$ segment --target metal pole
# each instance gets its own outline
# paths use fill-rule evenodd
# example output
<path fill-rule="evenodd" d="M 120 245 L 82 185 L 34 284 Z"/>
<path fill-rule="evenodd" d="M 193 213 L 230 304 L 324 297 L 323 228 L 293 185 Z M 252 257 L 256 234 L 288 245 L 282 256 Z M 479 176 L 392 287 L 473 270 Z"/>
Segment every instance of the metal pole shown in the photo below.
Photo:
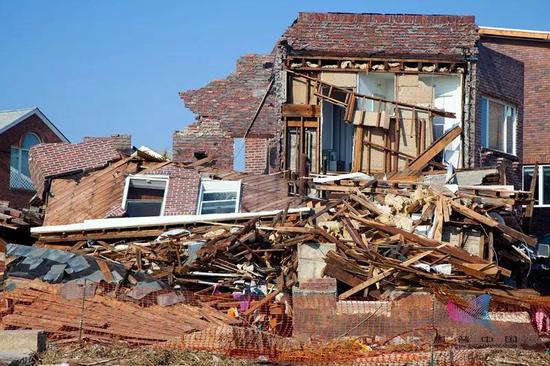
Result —
<path fill-rule="evenodd" d="M 84 282 L 84 284 L 82 301 L 80 318 L 79 331 L 79 344 L 83 343 L 82 342 L 83 322 L 83 318 L 85 306 L 86 290 L 86 283 L 87 279 L 85 277 Z"/>

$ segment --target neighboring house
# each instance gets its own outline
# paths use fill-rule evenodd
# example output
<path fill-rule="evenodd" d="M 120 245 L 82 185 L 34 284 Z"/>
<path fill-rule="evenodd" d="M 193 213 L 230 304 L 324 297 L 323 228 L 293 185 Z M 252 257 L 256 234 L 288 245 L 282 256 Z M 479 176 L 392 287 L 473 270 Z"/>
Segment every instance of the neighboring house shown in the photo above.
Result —
<path fill-rule="evenodd" d="M 36 192 L 30 177 L 29 164 L 29 151 L 32 146 L 42 143 L 68 142 L 68 140 L 38 108 L 0 111 L 0 200 L 9 201 L 11 206 L 15 208 L 23 208 L 29 206 L 29 202 Z"/>
<path fill-rule="evenodd" d="M 493 56 L 486 58 L 492 61 L 491 69 L 500 66 L 504 69 L 509 68 L 512 63 L 518 65 L 522 70 L 521 74 L 523 83 L 516 79 L 521 75 L 500 75 L 505 80 L 513 79 L 509 82 L 509 88 L 503 88 L 508 95 L 499 96 L 491 93 L 487 95 L 489 102 L 488 114 L 492 115 L 495 109 L 502 116 L 516 103 L 523 104 L 523 132 L 522 136 L 523 154 L 521 162 L 523 166 L 523 190 L 529 190 L 531 179 L 536 164 L 538 163 L 538 181 L 535 198 L 537 202 L 532 228 L 534 233 L 541 235 L 550 232 L 550 89 L 550 32 L 484 27 L 480 27 L 480 55 L 488 54 Z M 500 116 L 500 121 L 506 118 Z"/>
<path fill-rule="evenodd" d="M 198 163 L 185 162 L 175 163 L 145 147 L 132 148 L 129 134 L 100 138 L 85 138 L 83 142 L 74 144 L 63 143 L 36 145 L 31 150 L 31 173 L 34 184 L 37 188 L 37 195 L 45 209 L 44 225 L 58 225 L 82 222 L 86 220 L 121 217 L 166 216 L 241 212 L 280 209 L 301 200 L 288 196 L 288 183 L 278 175 L 255 175 L 209 168 L 210 158 Z"/>

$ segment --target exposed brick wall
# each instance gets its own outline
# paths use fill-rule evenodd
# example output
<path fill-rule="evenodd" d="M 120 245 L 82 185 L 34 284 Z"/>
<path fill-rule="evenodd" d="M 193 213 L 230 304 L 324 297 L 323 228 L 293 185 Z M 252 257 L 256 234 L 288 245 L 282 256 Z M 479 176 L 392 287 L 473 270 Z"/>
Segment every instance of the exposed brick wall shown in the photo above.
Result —
<path fill-rule="evenodd" d="M 546 42 L 498 38 L 483 36 L 482 40 L 483 46 L 496 52 L 510 57 L 523 63 L 524 71 L 523 92 L 524 96 L 523 137 L 523 164 L 546 163 L 550 163 L 550 144 L 540 142 L 550 140 L 550 112 L 550 68 L 550 43 Z"/>
<path fill-rule="evenodd" d="M 130 153 L 132 147 L 131 138 L 131 134 L 127 134 L 119 135 L 121 134 L 117 134 L 107 137 L 84 137 L 83 142 L 90 142 L 98 140 L 103 141 L 107 141 L 112 144 L 113 144 L 116 149 L 120 151 Z"/>
<path fill-rule="evenodd" d="M 269 140 L 261 138 L 245 138 L 245 172 L 252 174 L 265 174 L 266 172 L 268 157 L 268 152 Z"/>
<path fill-rule="evenodd" d="M 122 156 L 117 148 L 121 146 L 121 140 L 117 135 L 113 138 L 88 138 L 85 142 L 74 144 L 67 143 L 41 144 L 32 147 L 30 151 L 29 165 L 32 179 L 38 194 L 41 197 L 43 193 L 46 178 L 53 176 L 80 170 L 90 170 L 100 168 L 113 161 L 119 160 Z"/>
<path fill-rule="evenodd" d="M 21 190 L 12 190 L 9 185 L 10 175 L 11 146 L 20 146 L 22 141 L 23 136 L 30 132 L 37 134 L 44 143 L 56 143 L 62 140 L 36 115 L 32 115 L 0 135 L 0 200 L 4 200 L 9 201 L 12 207 L 17 208 L 29 207 L 29 201 L 36 192 Z"/>
<path fill-rule="evenodd" d="M 299 13 L 298 17 L 292 25 L 285 31 L 283 38 L 290 46 L 292 53 L 343 56 L 409 57 L 440 58 L 462 60 L 464 49 L 474 50 L 478 35 L 475 17 L 471 16 L 412 15 L 408 14 L 356 14 L 334 13 Z"/>
<path fill-rule="evenodd" d="M 200 174 L 195 170 L 174 165 L 170 165 L 161 169 L 148 171 L 146 174 L 163 175 L 169 176 L 168 190 L 166 199 L 166 203 L 164 213 L 165 216 L 178 215 L 192 215 L 196 214 L 196 210 L 200 185 Z"/>
<path fill-rule="evenodd" d="M 233 139 L 228 131 L 221 127 L 219 121 L 207 118 L 204 118 L 180 131 L 176 131 L 173 136 L 173 160 L 177 162 L 189 162 L 197 160 L 194 153 L 204 153 L 208 156 L 216 156 L 215 166 L 221 169 L 231 170 L 233 167 L 233 148 L 234 144 Z"/>
<path fill-rule="evenodd" d="M 243 137 L 259 106 L 269 85 L 273 69 L 274 55 L 245 55 L 237 61 L 236 71 L 223 80 L 214 80 L 204 87 L 196 90 L 188 90 L 179 94 L 188 109 L 199 115 L 199 120 L 206 118 L 218 121 L 221 127 L 227 130 L 232 137 Z M 274 136 L 277 123 L 279 121 L 274 92 L 271 91 L 264 103 L 248 135 L 252 137 L 270 137 Z"/>
<path fill-rule="evenodd" d="M 519 188 L 521 181 L 521 165 L 523 154 L 523 136 L 524 74 L 524 66 L 522 62 L 492 49 L 481 43 L 479 47 L 479 58 L 476 83 L 477 87 L 476 110 L 476 148 L 475 157 L 477 166 L 492 166 L 503 165 L 506 169 L 507 181 Z M 512 105 L 517 108 L 516 132 L 516 157 L 513 156 L 482 148 L 482 133 L 481 129 L 482 113 L 481 102 L 483 97 L 489 97 Z"/>

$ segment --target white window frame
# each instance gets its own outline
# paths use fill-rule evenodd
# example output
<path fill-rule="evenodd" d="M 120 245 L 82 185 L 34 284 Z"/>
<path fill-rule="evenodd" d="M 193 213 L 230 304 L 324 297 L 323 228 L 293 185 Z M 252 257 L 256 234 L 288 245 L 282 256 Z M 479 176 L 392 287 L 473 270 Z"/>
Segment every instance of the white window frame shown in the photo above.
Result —
<path fill-rule="evenodd" d="M 517 106 L 507 103 L 503 101 L 485 96 L 482 96 L 482 103 L 487 103 L 486 106 L 485 116 L 482 116 L 485 118 L 486 128 L 485 134 L 482 138 L 482 146 L 488 148 L 506 153 L 512 155 L 517 156 L 517 121 L 518 111 Z M 497 103 L 504 106 L 505 112 L 505 118 L 504 122 L 503 131 L 504 149 L 508 148 L 507 147 L 508 134 L 508 115 L 506 112 L 506 108 L 512 108 L 514 112 L 513 114 L 512 129 L 513 136 L 512 137 L 512 152 L 496 149 L 489 147 L 489 139 L 490 133 L 489 126 L 490 106 L 490 102 Z"/>
<path fill-rule="evenodd" d="M 538 197 L 535 197 L 538 203 L 533 207 L 550 207 L 550 203 L 548 204 L 542 204 L 543 200 L 543 186 L 544 188 L 543 176 L 542 171 L 543 173 L 543 167 L 550 167 L 550 164 L 547 164 L 543 165 L 539 165 L 538 168 L 537 185 L 538 183 Z M 533 171 L 535 166 L 533 165 L 524 165 L 522 168 L 522 189 L 525 188 L 525 169 L 528 168 L 533 168 Z M 534 170 L 533 173 L 534 175 Z"/>
<path fill-rule="evenodd" d="M 39 142 L 37 143 L 39 144 L 43 142 L 40 136 L 36 133 L 32 132 L 28 132 L 23 135 L 20 141 L 20 146 L 12 145 L 10 149 L 10 168 L 9 175 L 10 173 L 9 182 L 9 186 L 10 190 L 21 190 L 25 191 L 34 192 L 35 191 L 34 187 L 32 190 L 20 187 L 12 187 L 11 182 L 11 158 L 12 149 L 16 149 L 18 156 L 18 165 L 17 170 L 20 180 L 27 178 L 32 183 L 31 177 L 28 177 L 22 173 L 21 165 L 23 160 L 22 157 L 23 151 L 30 152 L 30 149 L 24 149 L 23 144 L 24 140 L 27 135 L 32 135 L 36 137 Z"/>
<path fill-rule="evenodd" d="M 129 175 L 125 180 L 125 185 L 124 189 L 122 202 L 121 207 L 126 210 L 127 197 L 131 179 L 150 180 L 161 181 L 165 182 L 165 187 L 161 209 L 159 216 L 164 216 L 165 209 L 167 197 L 169 186 L 169 177 L 165 175 Z"/>
<path fill-rule="evenodd" d="M 242 187 L 242 180 L 233 181 L 227 180 L 223 180 L 201 179 L 198 201 L 197 202 L 197 215 L 201 215 L 203 202 L 203 193 L 210 193 L 237 192 L 235 208 L 234 214 L 240 212 L 240 206 Z M 205 187 L 206 184 L 212 187 Z M 206 202 L 212 202 L 211 200 Z"/>

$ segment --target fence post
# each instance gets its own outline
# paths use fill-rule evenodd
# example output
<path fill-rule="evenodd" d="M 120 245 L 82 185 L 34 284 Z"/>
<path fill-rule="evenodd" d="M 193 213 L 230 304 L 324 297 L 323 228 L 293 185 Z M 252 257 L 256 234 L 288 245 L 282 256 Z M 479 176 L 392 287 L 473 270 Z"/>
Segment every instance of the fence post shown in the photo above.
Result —
<path fill-rule="evenodd" d="M 435 334 L 434 333 L 431 349 L 431 366 L 435 366 L 436 365 L 435 356 L 435 343 L 437 340 L 437 332 L 435 326 L 435 296 L 432 292 L 432 328 Z"/>
<path fill-rule="evenodd" d="M 86 284 L 87 279 L 85 277 L 84 282 L 83 293 L 82 300 L 81 311 L 80 315 L 79 332 L 79 344 L 83 343 L 82 342 L 83 324 L 83 320 L 85 305 L 86 292 L 87 282 Z"/>

